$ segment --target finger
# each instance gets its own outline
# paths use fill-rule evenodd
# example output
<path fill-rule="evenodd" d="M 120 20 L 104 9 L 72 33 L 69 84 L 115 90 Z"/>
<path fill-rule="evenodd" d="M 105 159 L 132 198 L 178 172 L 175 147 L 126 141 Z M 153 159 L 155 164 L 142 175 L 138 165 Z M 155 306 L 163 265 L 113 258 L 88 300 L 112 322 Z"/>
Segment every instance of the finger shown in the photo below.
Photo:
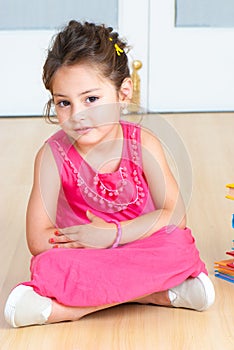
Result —
<path fill-rule="evenodd" d="M 89 210 L 87 210 L 86 213 L 87 218 L 92 222 L 93 220 L 96 216 Z"/>
<path fill-rule="evenodd" d="M 77 242 L 70 242 L 68 243 L 64 243 L 54 244 L 52 248 L 54 249 L 63 248 L 68 248 L 66 249 L 71 248 L 69 249 L 73 248 L 82 249 L 85 248 L 80 244 Z"/>
<path fill-rule="evenodd" d="M 51 244 L 55 244 L 62 243 L 72 242 L 73 240 L 69 238 L 70 237 L 63 235 L 59 235 L 61 236 L 56 236 L 49 239 L 49 243 Z"/>
<path fill-rule="evenodd" d="M 60 232 L 60 229 L 58 229 L 54 231 L 54 235 L 57 236 L 59 236 L 63 234 L 64 233 Z"/>
<path fill-rule="evenodd" d="M 56 229 L 58 230 L 54 231 L 54 235 L 57 237 L 59 237 L 67 235 L 72 233 L 76 233 L 77 229 L 77 226 L 73 226 L 75 227 L 70 227 L 62 229 Z"/>

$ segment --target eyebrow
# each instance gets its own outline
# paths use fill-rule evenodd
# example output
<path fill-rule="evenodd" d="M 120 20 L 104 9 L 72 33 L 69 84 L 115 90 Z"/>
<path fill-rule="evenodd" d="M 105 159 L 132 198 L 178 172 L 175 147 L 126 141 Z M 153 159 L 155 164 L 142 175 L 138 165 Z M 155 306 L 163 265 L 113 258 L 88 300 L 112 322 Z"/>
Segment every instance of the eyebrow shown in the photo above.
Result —
<path fill-rule="evenodd" d="M 95 91 L 99 91 L 101 89 L 99 88 L 92 88 L 94 89 L 87 90 L 83 92 L 78 95 L 79 97 L 89 93 L 91 93 Z M 54 93 L 51 95 L 58 97 L 67 97 L 66 95 L 58 93 Z"/>

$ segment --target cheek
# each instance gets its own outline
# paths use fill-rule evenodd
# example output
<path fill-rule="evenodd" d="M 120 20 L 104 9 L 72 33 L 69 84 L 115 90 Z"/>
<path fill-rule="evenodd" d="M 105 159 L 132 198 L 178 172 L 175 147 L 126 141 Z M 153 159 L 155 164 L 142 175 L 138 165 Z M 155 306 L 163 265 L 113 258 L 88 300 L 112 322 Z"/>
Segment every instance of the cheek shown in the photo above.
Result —
<path fill-rule="evenodd" d="M 71 125 L 69 118 L 67 117 L 63 117 L 59 116 L 58 119 L 60 127 L 64 129 L 65 130 L 69 129 L 70 127 L 70 123 Z"/>
<path fill-rule="evenodd" d="M 112 101 L 112 103 L 108 103 L 100 105 L 91 109 L 87 112 L 86 117 L 92 120 L 93 125 L 99 126 L 105 126 L 109 127 L 114 123 L 118 123 L 120 119 L 121 113 L 121 107 L 119 103 L 117 102 L 113 103 Z"/>

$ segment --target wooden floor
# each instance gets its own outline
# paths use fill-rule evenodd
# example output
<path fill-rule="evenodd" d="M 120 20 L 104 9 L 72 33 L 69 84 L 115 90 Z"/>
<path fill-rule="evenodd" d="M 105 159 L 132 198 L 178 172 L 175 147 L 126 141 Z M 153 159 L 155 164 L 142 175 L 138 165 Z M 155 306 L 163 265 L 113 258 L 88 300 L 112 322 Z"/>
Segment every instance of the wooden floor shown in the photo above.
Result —
<path fill-rule="evenodd" d="M 19 329 L 10 329 L 3 319 L 3 306 L 10 289 L 18 283 L 29 279 L 29 268 L 30 256 L 26 246 L 25 235 L 25 211 L 32 181 L 33 161 L 36 151 L 45 139 L 55 131 L 56 127 L 48 125 L 41 119 L 0 119 L 0 151 L 1 168 L 0 183 L 1 187 L 0 206 L 0 262 L 1 266 L 0 279 L 1 300 L 0 311 L 0 350 L 7 350 L 61 350 L 157 350 L 194 350 L 234 350 L 234 285 L 213 277 L 213 262 L 218 259 L 226 259 L 225 251 L 231 248 L 234 231 L 231 227 L 231 217 L 234 210 L 234 201 L 225 199 L 225 183 L 234 182 L 234 114 L 226 114 L 198 114 L 166 115 L 159 117 L 152 115 L 146 117 L 145 124 L 157 129 L 157 121 L 163 121 L 168 131 L 173 131 L 171 137 L 182 142 L 183 150 L 189 157 L 191 164 L 184 162 L 189 176 L 193 173 L 193 185 L 188 208 L 188 225 L 192 228 L 197 244 L 210 272 L 216 291 L 216 302 L 208 311 L 201 313 L 188 310 L 151 306 L 143 306 L 135 304 L 123 305 L 90 315 L 77 322 L 72 322 L 43 326 L 36 326 Z M 185 187 L 189 184 L 189 177 L 185 181 Z M 177 157 L 175 150 L 170 150 Z M 192 188 L 188 188 L 188 194 Z"/>

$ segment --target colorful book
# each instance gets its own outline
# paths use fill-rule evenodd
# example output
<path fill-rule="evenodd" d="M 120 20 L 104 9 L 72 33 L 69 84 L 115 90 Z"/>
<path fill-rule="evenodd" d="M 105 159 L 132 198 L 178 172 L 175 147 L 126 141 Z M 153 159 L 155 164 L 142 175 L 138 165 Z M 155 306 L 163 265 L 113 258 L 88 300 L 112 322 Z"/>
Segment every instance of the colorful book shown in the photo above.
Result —
<path fill-rule="evenodd" d="M 215 267 L 215 272 L 218 273 L 226 274 L 232 276 L 234 276 L 234 271 L 232 271 L 232 269 L 223 268 L 217 267 L 219 268 Z"/>
<path fill-rule="evenodd" d="M 229 282 L 234 283 L 234 276 L 230 276 L 226 274 L 219 273 L 215 273 L 215 276 L 219 278 Z"/>
<path fill-rule="evenodd" d="M 229 255 L 233 256 L 234 258 L 234 250 L 230 251 L 227 251 L 226 254 Z"/>
<path fill-rule="evenodd" d="M 215 265 L 217 265 L 217 267 L 225 268 L 229 268 L 228 267 L 234 270 L 234 259 L 227 259 L 225 260 L 215 261 Z M 233 263 L 233 268 L 232 266 Z"/>

